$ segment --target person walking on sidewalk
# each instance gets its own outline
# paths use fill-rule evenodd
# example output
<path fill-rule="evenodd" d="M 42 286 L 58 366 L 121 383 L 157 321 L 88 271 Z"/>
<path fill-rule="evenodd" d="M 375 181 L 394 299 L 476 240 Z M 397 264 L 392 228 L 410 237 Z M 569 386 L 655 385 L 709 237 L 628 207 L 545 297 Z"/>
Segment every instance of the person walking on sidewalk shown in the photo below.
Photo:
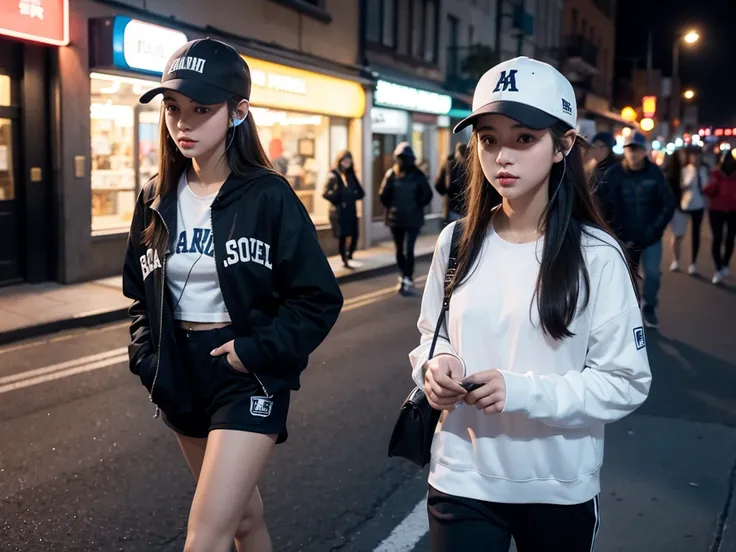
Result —
<path fill-rule="evenodd" d="M 689 217 L 681 208 L 683 190 L 682 185 L 683 168 L 685 163 L 686 155 L 684 149 L 679 149 L 666 157 L 665 162 L 662 169 L 670 186 L 675 203 L 675 208 L 673 216 L 670 222 L 670 229 L 672 233 L 672 246 L 673 260 L 669 268 L 670 272 L 676 272 L 680 270 L 680 266 L 682 243 L 687 232 L 688 222 Z"/>
<path fill-rule="evenodd" d="M 700 247 L 702 222 L 705 210 L 705 198 L 702 191 L 709 179 L 709 169 L 702 161 L 702 149 L 696 146 L 689 146 L 686 151 L 687 155 L 687 164 L 682 170 L 681 184 L 682 192 L 679 208 L 692 221 L 691 230 L 691 263 L 688 268 L 688 274 L 697 276 L 697 259 Z M 687 227 L 686 223 L 685 232 Z"/>
<path fill-rule="evenodd" d="M 466 183 L 466 155 L 467 145 L 464 143 L 457 143 L 454 154 L 450 155 L 442 166 L 435 182 L 435 189 L 440 195 L 444 196 L 443 207 L 443 217 L 445 225 L 455 221 L 464 216 L 465 209 L 464 207 Z"/>
<path fill-rule="evenodd" d="M 323 197 L 330 202 L 329 218 L 333 234 L 339 241 L 339 252 L 344 265 L 348 269 L 357 268 L 350 263 L 357 247 L 359 232 L 359 224 L 356 203 L 364 198 L 365 193 L 354 171 L 352 154 L 347 150 L 338 153 L 332 172 L 324 191 Z M 349 248 L 347 244 L 348 238 L 350 242 Z"/>
<path fill-rule="evenodd" d="M 418 325 L 422 342 L 410 355 L 414 381 L 424 389 L 432 407 L 443 411 L 433 441 L 429 480 L 428 511 L 432 552 L 476 551 L 507 552 L 513 536 L 519 552 L 589 552 L 594 546 L 600 523 L 598 505 L 605 424 L 621 419 L 642 404 L 649 392 L 651 377 L 636 290 L 621 245 L 604 227 L 583 168 L 583 146 L 576 138 L 576 100 L 572 84 L 552 66 L 521 56 L 498 65 L 482 76 L 475 90 L 472 114 L 456 126 L 455 131 L 474 125 L 468 154 L 471 161 L 467 218 L 446 227 L 439 237 L 424 292 Z M 455 225 L 463 222 L 455 272 L 449 287 L 450 307 L 433 359 L 428 359 L 436 323 L 443 309 L 445 273 Z M 488 208 L 489 191 L 484 176 L 504 198 L 501 207 Z"/>
<path fill-rule="evenodd" d="M 400 275 L 398 291 L 403 295 L 411 295 L 415 294 L 413 278 L 415 259 L 414 253 L 416 241 L 424 221 L 424 208 L 432 201 L 433 193 L 426 176 L 415 164 L 416 158 L 412 149 L 407 142 L 401 142 L 395 149 L 394 154 L 395 164 L 385 175 L 379 191 L 379 198 L 386 210 L 386 223 L 391 230 L 396 250 L 396 260 Z"/>
<path fill-rule="evenodd" d="M 657 328 L 659 324 L 656 310 L 661 279 L 662 239 L 667 225 L 672 218 L 675 208 L 674 198 L 662 171 L 647 157 L 647 138 L 639 132 L 632 132 L 625 140 L 623 162 L 608 170 L 607 183 L 614 197 L 611 225 L 621 241 L 625 243 L 634 274 L 638 273 L 640 265 L 643 271 L 643 312 L 644 324 L 650 328 Z"/>
<path fill-rule="evenodd" d="M 592 171 L 593 182 L 592 187 L 601 209 L 604 220 L 610 224 L 612 215 L 612 206 L 613 198 L 610 197 L 610 187 L 606 185 L 606 174 L 609 169 L 619 161 L 613 150 L 616 144 L 614 136 L 609 132 L 599 132 L 593 137 L 591 152 L 593 160 L 595 164 Z"/>
<path fill-rule="evenodd" d="M 710 181 L 703 191 L 704 195 L 710 199 L 710 203 L 708 212 L 712 235 L 712 255 L 715 267 L 715 271 L 712 281 L 715 285 L 721 283 L 723 279 L 730 276 L 729 266 L 736 239 L 736 160 L 732 150 L 723 153 L 717 169 L 713 171 Z"/>
<path fill-rule="evenodd" d="M 311 219 L 287 181 L 272 169 L 260 142 L 249 105 L 251 86 L 250 69 L 233 47 L 210 38 L 191 41 L 177 50 L 166 64 L 160 86 L 145 93 L 140 101 L 147 104 L 157 94 L 163 94 L 164 115 L 161 127 L 159 172 L 139 193 L 130 230 L 123 272 L 123 292 L 133 302 L 129 310 L 131 322 L 130 369 L 149 391 L 149 397 L 174 433 L 197 483 L 189 516 L 184 552 L 229 552 L 234 541 L 239 551 L 269 552 L 272 547 L 257 486 L 275 444 L 287 440 L 287 417 L 291 392 L 299 389 L 299 376 L 313 350 L 322 342 L 338 318 L 343 299 L 333 273 L 321 249 Z"/>

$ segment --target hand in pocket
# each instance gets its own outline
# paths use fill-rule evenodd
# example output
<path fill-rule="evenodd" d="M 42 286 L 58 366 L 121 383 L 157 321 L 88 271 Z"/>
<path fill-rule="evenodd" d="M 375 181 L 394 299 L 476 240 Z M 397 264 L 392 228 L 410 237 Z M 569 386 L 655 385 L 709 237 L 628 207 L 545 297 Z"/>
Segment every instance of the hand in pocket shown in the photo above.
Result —
<path fill-rule="evenodd" d="M 242 363 L 234 349 L 234 340 L 232 340 L 212 350 L 210 354 L 216 357 L 225 355 L 225 360 L 235 369 L 247 373 L 249 372 Z"/>

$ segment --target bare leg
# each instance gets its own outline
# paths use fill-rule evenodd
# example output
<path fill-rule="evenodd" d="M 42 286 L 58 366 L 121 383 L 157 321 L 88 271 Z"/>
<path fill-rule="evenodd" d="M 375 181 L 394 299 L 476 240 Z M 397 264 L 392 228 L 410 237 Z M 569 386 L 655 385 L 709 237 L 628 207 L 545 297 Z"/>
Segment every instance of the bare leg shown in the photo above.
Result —
<path fill-rule="evenodd" d="M 237 527 L 234 538 L 236 547 L 239 552 L 272 552 L 272 547 L 263 513 L 263 506 L 259 491 L 256 486 L 245 508 L 245 513 Z M 176 434 L 181 449 L 184 454 L 186 461 L 196 480 L 199 481 L 205 459 L 208 439 L 197 439 Z M 189 524 L 191 533 L 194 509 L 193 505 Z M 192 550 L 206 550 L 206 542 L 202 548 L 192 548 Z M 230 548 L 225 549 L 229 552 Z"/>

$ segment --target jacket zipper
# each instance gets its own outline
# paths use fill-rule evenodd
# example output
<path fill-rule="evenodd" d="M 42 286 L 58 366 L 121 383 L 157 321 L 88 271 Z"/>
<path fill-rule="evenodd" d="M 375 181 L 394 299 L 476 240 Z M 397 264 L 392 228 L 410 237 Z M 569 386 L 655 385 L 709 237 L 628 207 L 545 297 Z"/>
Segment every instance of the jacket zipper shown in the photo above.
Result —
<path fill-rule="evenodd" d="M 214 230 L 214 223 L 212 213 L 212 207 L 210 207 L 210 216 L 211 232 L 213 248 L 213 260 L 215 265 L 216 277 L 218 283 L 218 287 L 222 289 L 220 285 L 219 266 L 217 261 L 216 254 Z M 254 372 L 249 372 L 254 376 L 258 382 L 263 391 L 266 398 L 272 398 L 272 395 L 268 391 L 258 376 Z"/>
<path fill-rule="evenodd" d="M 156 368 L 154 377 L 149 395 L 149 401 L 153 403 L 152 394 L 158 377 L 160 366 L 163 329 L 164 295 L 166 283 L 166 259 L 169 252 L 168 245 L 162 262 L 162 279 L 160 299 L 159 335 L 157 354 Z M 169 243 L 170 233 L 163 216 L 157 211 L 155 211 L 158 215 L 162 222 L 167 234 L 167 244 Z M 158 418 L 160 414 L 160 409 L 158 405 L 155 406 L 153 417 Z"/>

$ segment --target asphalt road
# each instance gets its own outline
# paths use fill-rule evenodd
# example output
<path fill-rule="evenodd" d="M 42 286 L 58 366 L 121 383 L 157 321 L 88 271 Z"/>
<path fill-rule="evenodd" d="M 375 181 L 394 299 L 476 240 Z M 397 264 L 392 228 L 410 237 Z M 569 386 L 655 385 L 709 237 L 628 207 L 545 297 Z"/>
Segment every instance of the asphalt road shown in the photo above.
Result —
<path fill-rule="evenodd" d="M 127 343 L 127 326 L 116 324 L 47 338 L 0 349 L 0 550 L 25 552 L 88 551 L 172 552 L 182 550 L 187 516 L 194 486 L 171 432 L 160 420 L 154 420 L 146 393 L 118 356 Z M 333 332 L 316 353 L 291 404 L 289 442 L 276 448 L 261 486 L 275 551 L 417 552 L 427 550 L 420 503 L 426 491 L 426 475 L 404 461 L 386 458 L 386 447 L 399 405 L 411 387 L 407 355 L 419 339 L 415 326 L 419 300 L 397 297 L 392 291 L 394 275 L 344 285 L 348 305 Z M 636 414 L 609 428 L 604 469 L 603 526 L 597 551 L 664 550 L 670 552 L 725 551 L 723 533 L 729 513 L 729 475 L 736 453 L 736 287 L 716 288 L 704 279 L 666 273 L 663 280 L 660 332 L 648 332 L 648 348 L 655 378 L 650 398 Z M 418 505 L 419 515 L 398 526 Z M 421 264 L 417 273 L 424 274 L 428 264 Z M 703 272 L 710 264 L 703 254 Z"/>

